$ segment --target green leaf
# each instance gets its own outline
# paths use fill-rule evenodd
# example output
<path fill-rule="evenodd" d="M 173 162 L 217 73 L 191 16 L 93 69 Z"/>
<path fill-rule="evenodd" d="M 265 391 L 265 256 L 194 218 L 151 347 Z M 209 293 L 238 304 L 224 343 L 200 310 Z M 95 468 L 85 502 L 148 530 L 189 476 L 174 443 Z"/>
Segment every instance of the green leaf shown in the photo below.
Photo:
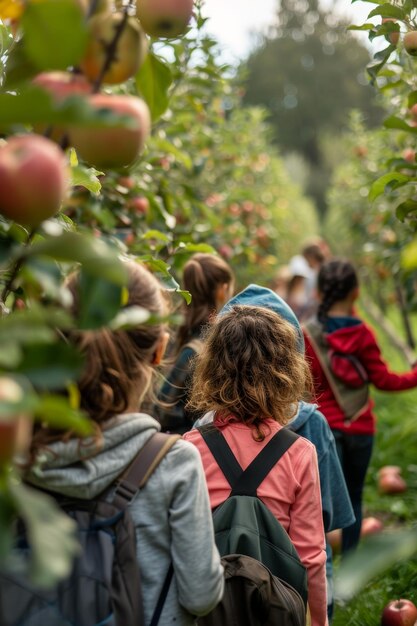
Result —
<path fill-rule="evenodd" d="M 91 275 L 106 279 L 119 285 L 124 285 L 126 281 L 126 269 L 124 265 L 120 260 L 116 249 L 112 248 L 103 241 L 90 235 L 71 232 L 65 232 L 59 236 L 50 238 L 38 243 L 33 244 L 25 253 L 29 256 L 46 256 L 61 261 L 72 263 L 80 263 L 85 271 Z"/>
<path fill-rule="evenodd" d="M 374 9 L 369 13 L 368 18 L 370 18 L 374 16 L 389 17 L 395 18 L 401 20 L 406 19 L 406 13 L 401 7 L 395 6 L 389 3 L 385 2 L 385 3 L 378 7 Z"/>
<path fill-rule="evenodd" d="M 374 84 L 379 73 L 382 68 L 384 67 L 390 56 L 396 49 L 395 45 L 391 44 L 385 49 L 380 51 L 374 55 L 375 61 L 371 63 L 367 66 L 367 71 L 371 78 L 371 84 Z"/>
<path fill-rule="evenodd" d="M 96 177 L 104 173 L 92 168 L 88 168 L 79 164 L 71 168 L 72 185 L 74 186 L 79 185 L 85 187 L 87 190 L 96 195 L 99 195 L 101 189 L 101 185 L 100 180 Z"/>
<path fill-rule="evenodd" d="M 80 275 L 79 286 L 79 306 L 78 325 L 80 329 L 97 329 L 107 324 L 113 319 L 120 309 L 122 300 L 122 292 L 123 286 L 116 284 L 105 279 L 96 277 L 91 275 L 82 268 Z"/>
<path fill-rule="evenodd" d="M 393 188 L 397 186 L 405 183 L 409 181 L 409 177 L 399 172 L 389 172 L 376 180 L 371 186 L 368 197 L 371 202 L 375 200 L 379 196 L 384 193 L 386 187 L 392 183 L 394 183 Z"/>
<path fill-rule="evenodd" d="M 417 133 L 417 127 L 412 127 L 407 124 L 404 119 L 395 116 L 391 116 L 386 118 L 383 123 L 384 127 L 389 129 L 404 130 L 411 133 Z"/>
<path fill-rule="evenodd" d="M 192 254 L 200 252 L 201 253 L 210 253 L 214 254 L 216 251 L 211 245 L 203 243 L 197 243 L 199 244 L 192 243 L 188 243 L 180 242 L 178 246 L 178 251 Z"/>
<path fill-rule="evenodd" d="M 417 201 L 410 198 L 400 204 L 396 208 L 396 215 L 399 220 L 402 221 L 412 213 L 417 214 Z"/>
<path fill-rule="evenodd" d="M 70 345 L 62 342 L 53 344 L 29 344 L 24 347 L 22 359 L 15 371 L 20 374 L 24 375 L 36 388 L 43 390 L 55 390 L 64 389 L 69 381 L 77 379 L 81 373 L 84 360 L 80 352 Z"/>
<path fill-rule="evenodd" d="M 143 324 L 149 320 L 151 316 L 149 311 L 139 306 L 131 306 L 120 311 L 110 324 L 110 329 L 115 330 L 126 329 Z"/>
<path fill-rule="evenodd" d="M 175 146 L 169 141 L 158 138 L 155 138 L 154 143 L 156 149 L 168 155 L 170 154 L 174 156 L 176 160 L 180 163 L 182 163 L 187 170 L 191 170 L 193 166 L 192 160 L 190 156 L 185 152 L 179 149 Z"/>
<path fill-rule="evenodd" d="M 417 90 L 412 90 L 408 95 L 408 107 L 410 108 L 415 104 L 417 103 Z"/>
<path fill-rule="evenodd" d="M 375 27 L 375 25 L 371 23 L 366 23 L 362 25 L 350 25 L 347 29 L 347 30 L 354 31 L 366 31 L 373 30 Z"/>
<path fill-rule="evenodd" d="M 347 601 L 362 590 L 367 583 L 373 578 L 395 564 L 412 557 L 417 552 L 417 532 L 415 529 L 402 531 L 386 532 L 370 537 L 359 545 L 354 554 L 343 559 L 335 579 L 335 597 L 342 601 Z"/>
<path fill-rule="evenodd" d="M 87 29 L 82 10 L 79 4 L 71 0 L 30 0 L 27 4 L 21 20 L 24 33 L 24 44 L 28 55 L 40 70 L 63 70 L 70 66 L 77 65 L 83 55 L 87 41 Z"/>
<path fill-rule="evenodd" d="M 38 396 L 36 406 L 34 410 L 34 416 L 38 421 L 47 423 L 50 428 L 74 432 L 79 436 L 83 437 L 93 434 L 93 429 L 92 422 L 86 414 L 81 411 L 70 406 L 68 400 L 65 396 L 48 395 L 44 395 Z"/>
<path fill-rule="evenodd" d="M 164 113 L 168 106 L 169 102 L 169 97 L 168 92 L 173 79 L 169 65 L 159 57 L 150 51 L 136 76 L 136 85 L 141 95 L 146 102 L 151 113 L 153 123 Z"/>
<path fill-rule="evenodd" d="M 126 116 L 116 115 L 107 109 L 95 109 L 89 106 L 86 99 L 78 95 L 72 96 L 59 103 L 55 102 L 46 91 L 34 86 L 29 86 L 21 89 L 18 93 L 0 93 L 0 114 L 1 126 L 5 127 L 12 124 L 21 124 L 25 125 L 46 124 L 50 125 L 61 124 L 94 127 L 127 126 L 132 125 L 132 119 Z"/>
<path fill-rule="evenodd" d="M 160 231 L 156 230 L 148 230 L 143 234 L 142 239 L 144 240 L 155 239 L 164 243 L 168 243 L 172 240 L 171 239 L 168 235 Z"/>
<path fill-rule="evenodd" d="M 53 498 L 18 481 L 10 481 L 10 492 L 19 516 L 23 519 L 28 536 L 30 548 L 30 558 L 29 563 L 20 563 L 24 568 L 28 567 L 28 574 L 38 587 L 45 588 L 51 587 L 60 580 L 68 576 L 71 570 L 74 557 L 79 553 L 79 545 L 76 539 L 76 523 L 59 508 Z"/>

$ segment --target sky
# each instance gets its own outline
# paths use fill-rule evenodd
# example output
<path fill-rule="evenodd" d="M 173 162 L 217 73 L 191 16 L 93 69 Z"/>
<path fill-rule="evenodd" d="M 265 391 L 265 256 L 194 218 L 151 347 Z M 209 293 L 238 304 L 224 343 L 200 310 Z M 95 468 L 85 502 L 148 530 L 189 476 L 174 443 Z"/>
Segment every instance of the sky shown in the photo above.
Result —
<path fill-rule="evenodd" d="M 204 13 L 209 19 L 207 30 L 217 38 L 223 48 L 225 60 L 229 62 L 237 61 L 245 57 L 253 46 L 256 40 L 255 33 L 266 29 L 273 19 L 278 0 L 205 0 Z M 353 23 L 360 24 L 366 21 L 366 16 L 372 8 L 369 3 L 360 1 L 351 5 L 349 0 L 338 0 L 336 4 L 338 12 L 349 17 Z M 335 0 L 322 0 L 322 7 L 327 8 L 335 5 Z"/>

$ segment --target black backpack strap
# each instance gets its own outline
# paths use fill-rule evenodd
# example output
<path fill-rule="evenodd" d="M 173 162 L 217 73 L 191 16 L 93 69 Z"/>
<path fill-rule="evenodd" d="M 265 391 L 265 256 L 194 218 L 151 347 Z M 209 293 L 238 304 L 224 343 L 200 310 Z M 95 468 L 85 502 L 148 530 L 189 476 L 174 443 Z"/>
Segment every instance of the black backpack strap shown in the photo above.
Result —
<path fill-rule="evenodd" d="M 241 474 L 238 480 L 233 486 L 231 495 L 241 495 L 256 496 L 257 489 L 266 477 L 284 454 L 299 437 L 296 433 L 285 428 L 281 428 L 271 439 L 246 469 Z"/>
<path fill-rule="evenodd" d="M 181 436 L 173 434 L 167 434 L 158 432 L 149 438 L 127 470 L 119 480 L 116 487 L 112 503 L 122 510 L 126 508 L 133 499 L 139 490 L 143 487 L 150 476 L 170 449 Z"/>
<path fill-rule="evenodd" d="M 149 626 L 156 626 L 158 625 L 170 586 L 173 577 L 174 571 L 173 564 L 171 562 L 162 587 L 152 618 Z"/>
<path fill-rule="evenodd" d="M 212 424 L 209 424 L 198 427 L 200 433 L 216 461 L 231 487 L 234 485 L 242 473 L 242 469 L 235 457 L 226 440 L 220 431 Z"/>
<path fill-rule="evenodd" d="M 243 471 L 222 433 L 211 424 L 198 428 L 198 429 L 220 468 L 228 481 L 232 489 L 231 495 L 243 495 L 256 496 L 257 489 L 282 456 L 299 437 L 295 432 L 283 428 L 275 434 L 247 468 Z"/>

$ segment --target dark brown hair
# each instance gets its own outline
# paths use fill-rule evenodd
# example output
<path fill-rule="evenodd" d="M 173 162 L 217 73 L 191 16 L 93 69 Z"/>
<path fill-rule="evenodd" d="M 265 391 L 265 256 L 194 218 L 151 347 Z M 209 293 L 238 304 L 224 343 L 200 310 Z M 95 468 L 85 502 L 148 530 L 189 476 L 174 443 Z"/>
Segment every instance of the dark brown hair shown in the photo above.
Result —
<path fill-rule="evenodd" d="M 335 258 L 323 264 L 318 273 L 317 286 L 321 301 L 318 310 L 318 320 L 324 325 L 328 316 L 328 312 L 335 303 L 345 299 L 358 285 L 358 277 L 355 269 L 351 262 L 345 259 Z"/>
<path fill-rule="evenodd" d="M 299 336 L 295 328 L 278 314 L 267 308 L 239 305 L 222 315 L 207 329 L 203 350 L 197 357 L 189 406 L 199 412 L 215 411 L 217 418 L 227 418 L 231 416 L 254 427 L 254 438 L 258 440 L 265 438 L 261 423 L 267 418 L 271 418 L 284 425 L 296 412 L 298 402 L 304 395 L 310 384 L 309 368 L 303 355 L 299 350 Z"/>
<path fill-rule="evenodd" d="M 67 336 L 67 340 L 78 348 L 85 357 L 84 370 L 78 382 L 80 397 L 80 405 L 100 429 L 104 422 L 113 416 L 125 412 L 128 408 L 133 392 L 137 391 L 139 399 L 143 397 L 150 385 L 154 369 L 152 363 L 158 341 L 161 337 L 164 328 L 161 323 L 139 325 L 131 329 L 114 331 L 106 327 L 95 331 L 71 331 Z M 132 261 L 125 261 L 128 274 L 128 300 L 126 306 L 140 306 L 158 316 L 166 313 L 167 305 L 159 282 L 144 266 Z M 54 431 L 41 427 L 36 430 L 33 440 L 33 450 L 56 440 L 70 437 L 71 433 L 64 434 L 60 431 Z M 78 304 L 78 274 L 73 274 L 68 279 L 67 286 L 73 296 L 73 314 L 77 316 Z"/>
<path fill-rule="evenodd" d="M 223 284 L 233 284 L 234 280 L 233 272 L 229 265 L 220 257 L 214 254 L 204 253 L 197 253 L 188 260 L 183 269 L 183 279 L 182 283 L 183 289 L 189 291 L 192 297 L 191 303 L 184 307 L 184 322 L 178 331 L 177 344 L 177 350 L 187 342 L 194 331 L 209 321 L 211 316 L 216 312 L 216 289 Z"/>

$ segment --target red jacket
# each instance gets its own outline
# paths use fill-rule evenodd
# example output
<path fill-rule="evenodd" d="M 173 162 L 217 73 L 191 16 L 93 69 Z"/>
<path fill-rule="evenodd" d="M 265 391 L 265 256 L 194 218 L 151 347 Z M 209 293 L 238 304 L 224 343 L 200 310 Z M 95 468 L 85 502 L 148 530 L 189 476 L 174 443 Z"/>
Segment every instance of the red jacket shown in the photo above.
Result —
<path fill-rule="evenodd" d="M 331 348 L 338 352 L 353 354 L 358 358 L 368 373 L 370 383 L 380 390 L 389 391 L 399 391 L 413 388 L 417 386 L 417 366 L 409 372 L 398 374 L 391 371 L 383 359 L 374 334 L 370 327 L 362 322 L 356 325 L 344 327 L 327 334 L 327 339 Z M 343 413 L 338 404 L 329 385 L 316 355 L 305 332 L 306 357 L 310 364 L 313 377 L 315 401 L 326 418 L 331 428 L 354 434 L 373 434 L 375 430 L 375 416 L 372 411 L 373 403 L 370 399 L 369 405 L 358 418 L 346 426 Z"/>

